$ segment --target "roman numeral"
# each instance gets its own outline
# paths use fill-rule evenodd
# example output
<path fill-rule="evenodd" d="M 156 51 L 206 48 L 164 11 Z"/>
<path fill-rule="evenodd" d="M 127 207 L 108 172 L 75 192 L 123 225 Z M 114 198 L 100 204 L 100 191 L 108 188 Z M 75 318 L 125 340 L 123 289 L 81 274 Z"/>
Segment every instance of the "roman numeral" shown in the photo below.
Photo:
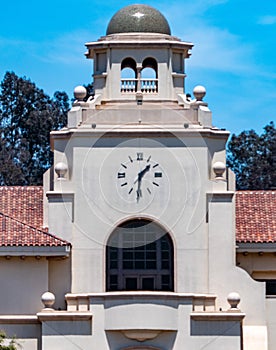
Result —
<path fill-rule="evenodd" d="M 156 164 L 152 167 L 155 168 L 160 165 L 158 164 Z"/>
<path fill-rule="evenodd" d="M 137 154 L 137 161 L 142 161 L 143 159 L 143 153 L 139 152 Z"/>
<path fill-rule="evenodd" d="M 147 160 L 147 162 L 149 162 L 151 158 L 151 155 L 150 155 Z"/>
<path fill-rule="evenodd" d="M 128 194 L 131 194 L 132 190 L 133 192 L 133 187 L 129 190 Z"/>
<path fill-rule="evenodd" d="M 118 172 L 118 178 L 125 178 L 125 173 L 122 173 Z"/>
<path fill-rule="evenodd" d="M 122 184 L 121 183 L 121 187 L 128 185 L 127 184 L 127 182 L 126 182 Z"/>
<path fill-rule="evenodd" d="M 121 166 L 125 168 L 126 170 L 127 168 L 127 166 L 122 163 L 121 162 Z"/>
<path fill-rule="evenodd" d="M 158 187 L 159 187 L 159 184 L 155 182 L 152 182 L 153 184 L 154 185 Z"/>
<path fill-rule="evenodd" d="M 158 178 L 156 177 L 161 178 L 162 176 L 162 172 L 156 172 L 154 173 L 154 177 Z"/>

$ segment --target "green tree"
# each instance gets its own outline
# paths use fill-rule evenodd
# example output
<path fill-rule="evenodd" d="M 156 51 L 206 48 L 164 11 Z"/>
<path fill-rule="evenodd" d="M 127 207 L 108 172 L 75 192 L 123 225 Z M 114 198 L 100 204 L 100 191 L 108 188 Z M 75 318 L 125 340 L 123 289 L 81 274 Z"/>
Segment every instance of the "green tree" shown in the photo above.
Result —
<path fill-rule="evenodd" d="M 66 125 L 67 113 L 69 106 L 68 97 L 65 92 L 56 92 L 52 99 L 48 96 L 32 82 L 28 79 L 19 77 L 13 72 L 7 72 L 1 84 L 0 105 L 0 185 L 35 185 L 42 184 L 43 173 L 52 165 L 52 154 L 50 150 L 50 142 L 49 135 L 51 130 L 56 130 Z"/>
<path fill-rule="evenodd" d="M 233 134 L 228 144 L 227 164 L 234 172 L 236 176 L 237 189 L 242 190 L 266 190 L 276 186 L 275 182 L 276 170 L 275 154 L 276 148 L 276 130 L 273 122 L 264 127 L 264 132 L 259 136 L 254 130 L 244 131 L 237 135 Z"/>
<path fill-rule="evenodd" d="M 15 340 L 13 339 L 9 341 L 8 345 L 4 345 L 5 341 L 6 341 L 7 337 L 5 333 L 5 332 L 0 330 L 0 350 L 15 350 L 17 349 Z"/>

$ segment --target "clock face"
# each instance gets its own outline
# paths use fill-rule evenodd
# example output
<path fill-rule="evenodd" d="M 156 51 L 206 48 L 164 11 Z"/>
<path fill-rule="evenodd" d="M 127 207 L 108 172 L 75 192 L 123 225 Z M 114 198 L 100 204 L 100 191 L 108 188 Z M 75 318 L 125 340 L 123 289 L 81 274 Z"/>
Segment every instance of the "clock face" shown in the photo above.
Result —
<path fill-rule="evenodd" d="M 140 202 L 144 202 L 150 200 L 163 184 L 163 172 L 161 166 L 158 161 L 154 160 L 151 154 L 142 152 L 133 152 L 123 159 L 118 168 L 117 179 L 117 189 L 120 194 L 126 201 L 139 203 Z"/>

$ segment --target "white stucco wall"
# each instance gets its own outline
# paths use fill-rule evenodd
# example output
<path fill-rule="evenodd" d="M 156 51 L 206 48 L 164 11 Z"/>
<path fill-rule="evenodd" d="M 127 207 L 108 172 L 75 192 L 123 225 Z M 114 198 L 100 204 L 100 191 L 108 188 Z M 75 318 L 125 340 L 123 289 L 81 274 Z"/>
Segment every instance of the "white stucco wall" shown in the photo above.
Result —
<path fill-rule="evenodd" d="M 9 259 L 4 258 L 0 258 L 0 270 L 1 292 L 0 314 L 25 314 L 30 315 L 40 311 L 43 306 L 41 302 L 41 295 L 48 290 L 48 263 L 46 258 L 36 259 L 31 257 L 27 257 L 23 260 L 18 257 L 12 257 Z"/>

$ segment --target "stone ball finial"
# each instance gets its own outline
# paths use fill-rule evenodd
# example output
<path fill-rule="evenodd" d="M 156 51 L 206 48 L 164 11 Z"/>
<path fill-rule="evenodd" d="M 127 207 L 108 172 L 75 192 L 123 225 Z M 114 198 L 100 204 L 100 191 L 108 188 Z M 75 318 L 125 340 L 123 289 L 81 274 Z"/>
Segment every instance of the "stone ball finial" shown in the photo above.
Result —
<path fill-rule="evenodd" d="M 232 292 L 227 296 L 227 300 L 230 305 L 230 310 L 238 310 L 238 304 L 239 304 L 241 299 L 239 294 L 236 292 Z"/>
<path fill-rule="evenodd" d="M 87 95 L 87 91 L 85 87 L 81 86 L 77 86 L 76 88 L 75 86 L 74 93 L 74 97 L 79 101 L 83 101 L 83 100 L 86 96 Z"/>
<path fill-rule="evenodd" d="M 44 304 L 44 308 L 48 309 L 52 309 L 53 304 L 54 306 L 55 300 L 55 295 L 53 293 L 49 292 L 46 292 L 42 294 L 41 299 L 42 303 Z"/>
<path fill-rule="evenodd" d="M 195 97 L 197 101 L 202 101 L 204 97 L 206 94 L 206 90 L 204 86 L 199 85 L 195 87 L 193 91 L 194 97 Z"/>
<path fill-rule="evenodd" d="M 60 162 L 56 164 L 54 170 L 55 168 L 55 171 L 58 177 L 58 179 L 64 179 L 65 176 L 68 170 L 68 166 L 64 163 L 62 162 Z"/>
<path fill-rule="evenodd" d="M 224 173 L 226 169 L 226 165 L 222 162 L 218 161 L 213 164 L 213 170 L 217 179 L 222 178 Z"/>

